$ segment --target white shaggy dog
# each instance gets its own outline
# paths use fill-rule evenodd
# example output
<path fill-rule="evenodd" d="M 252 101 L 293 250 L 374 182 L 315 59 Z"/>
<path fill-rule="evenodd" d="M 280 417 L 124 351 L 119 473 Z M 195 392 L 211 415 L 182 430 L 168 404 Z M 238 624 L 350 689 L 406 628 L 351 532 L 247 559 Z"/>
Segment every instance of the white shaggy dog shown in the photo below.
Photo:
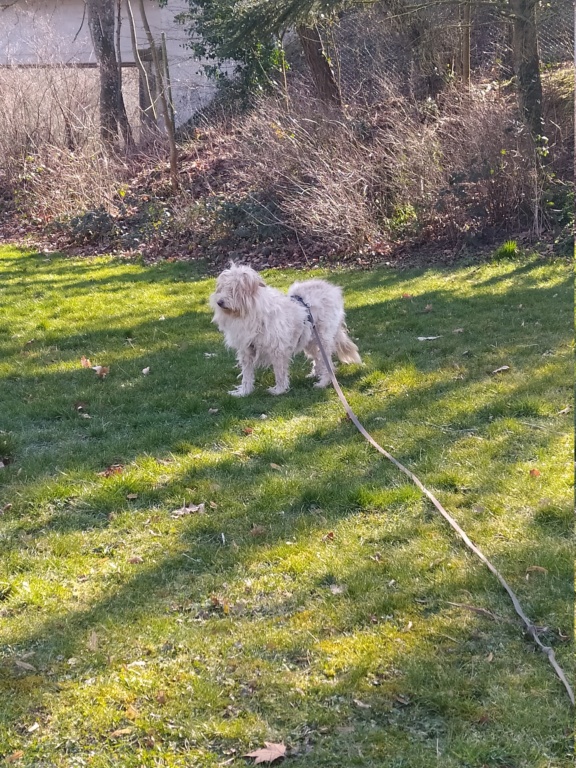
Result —
<path fill-rule="evenodd" d="M 327 355 L 331 358 L 335 352 L 342 363 L 362 363 L 357 347 L 346 333 L 344 306 L 341 289 L 323 280 L 315 279 L 293 284 L 286 295 L 267 285 L 258 273 L 248 266 L 231 264 L 217 279 L 216 289 L 209 301 L 214 313 L 213 321 L 224 335 L 226 346 L 236 351 L 242 379 L 240 385 L 229 393 L 236 396 L 244 396 L 253 392 L 255 368 L 273 367 L 276 385 L 268 390 L 276 396 L 289 390 L 289 365 L 293 356 L 302 350 L 314 362 L 310 377 L 318 377 L 315 387 L 325 387 L 331 379 L 314 337 L 307 310 L 296 297 L 300 297 L 310 308 L 318 333 Z"/>

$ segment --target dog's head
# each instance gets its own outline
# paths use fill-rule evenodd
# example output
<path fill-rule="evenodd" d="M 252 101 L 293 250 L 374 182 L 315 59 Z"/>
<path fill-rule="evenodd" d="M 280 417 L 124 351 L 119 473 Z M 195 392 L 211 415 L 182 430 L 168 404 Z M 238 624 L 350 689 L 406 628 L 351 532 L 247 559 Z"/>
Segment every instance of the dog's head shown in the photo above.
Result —
<path fill-rule="evenodd" d="M 254 302 L 258 291 L 265 283 L 258 273 L 249 266 L 231 263 L 230 267 L 222 272 L 217 279 L 215 292 L 210 297 L 209 302 L 216 316 L 221 315 L 243 316 L 249 313 Z"/>

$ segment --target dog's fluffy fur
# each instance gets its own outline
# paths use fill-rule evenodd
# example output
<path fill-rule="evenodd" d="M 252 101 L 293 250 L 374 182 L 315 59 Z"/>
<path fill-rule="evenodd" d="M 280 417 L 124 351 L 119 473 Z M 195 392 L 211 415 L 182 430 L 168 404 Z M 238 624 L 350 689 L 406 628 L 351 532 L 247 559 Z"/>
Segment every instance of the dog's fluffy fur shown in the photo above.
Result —
<path fill-rule="evenodd" d="M 260 275 L 248 266 L 233 264 L 218 276 L 215 292 L 210 296 L 210 305 L 214 312 L 213 320 L 224 335 L 226 346 L 235 350 L 242 377 L 241 384 L 229 393 L 236 396 L 244 396 L 253 392 L 255 369 L 273 367 L 276 385 L 268 390 L 271 394 L 278 395 L 289 390 L 289 365 L 293 356 L 302 350 L 313 362 L 311 377 L 317 377 L 316 387 L 325 387 L 330 381 L 330 376 L 314 338 L 306 308 L 292 296 L 299 296 L 310 307 L 320 339 L 328 356 L 336 354 L 343 363 L 362 363 L 357 347 L 346 333 L 344 306 L 341 289 L 323 280 L 315 279 L 293 284 L 286 295 L 276 289 L 266 285 Z"/>

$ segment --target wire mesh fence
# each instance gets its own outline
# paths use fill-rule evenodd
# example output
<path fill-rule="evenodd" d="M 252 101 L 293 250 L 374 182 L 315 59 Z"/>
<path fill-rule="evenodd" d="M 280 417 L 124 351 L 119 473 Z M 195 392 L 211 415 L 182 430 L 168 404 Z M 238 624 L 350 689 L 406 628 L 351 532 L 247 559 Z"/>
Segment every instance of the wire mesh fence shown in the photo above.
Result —
<path fill-rule="evenodd" d="M 369 102 L 377 81 L 393 79 L 405 91 L 417 97 L 433 96 L 449 82 L 464 76 L 468 65 L 472 78 L 486 78 L 501 79 L 512 75 L 511 49 L 512 37 L 512 22 L 495 7 L 472 3 L 420 5 L 408 10 L 388 0 L 364 8 L 351 10 L 335 21 L 324 22 L 321 26 L 324 45 L 345 100 L 358 99 Z M 574 48 L 573 20 L 574 8 L 572 0 L 556 0 L 556 3 L 540 3 L 537 8 L 537 24 L 541 65 L 552 65 L 571 60 Z"/>

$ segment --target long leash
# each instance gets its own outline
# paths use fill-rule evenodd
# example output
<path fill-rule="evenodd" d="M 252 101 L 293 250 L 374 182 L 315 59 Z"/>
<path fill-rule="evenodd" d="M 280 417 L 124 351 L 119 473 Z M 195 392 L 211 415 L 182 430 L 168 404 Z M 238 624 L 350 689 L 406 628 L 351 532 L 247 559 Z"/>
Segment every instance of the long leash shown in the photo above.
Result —
<path fill-rule="evenodd" d="M 410 478 L 413 482 L 431 502 L 466 545 L 486 566 L 498 580 L 509 596 L 516 612 L 522 621 L 528 633 L 536 644 L 547 657 L 556 674 L 564 686 L 573 707 L 575 703 L 574 693 L 563 670 L 558 663 L 552 648 L 543 644 L 539 638 L 537 628 L 526 615 L 515 593 L 498 570 L 472 541 L 456 521 L 445 509 L 432 492 L 425 487 L 418 477 L 414 474 L 377 443 L 360 422 L 350 406 L 337 381 L 332 363 L 325 350 L 320 339 L 311 310 L 301 297 L 293 296 L 308 310 L 308 316 L 316 342 L 319 348 L 324 362 L 329 372 L 333 386 L 348 416 L 365 439 L 401 471 Z"/>

